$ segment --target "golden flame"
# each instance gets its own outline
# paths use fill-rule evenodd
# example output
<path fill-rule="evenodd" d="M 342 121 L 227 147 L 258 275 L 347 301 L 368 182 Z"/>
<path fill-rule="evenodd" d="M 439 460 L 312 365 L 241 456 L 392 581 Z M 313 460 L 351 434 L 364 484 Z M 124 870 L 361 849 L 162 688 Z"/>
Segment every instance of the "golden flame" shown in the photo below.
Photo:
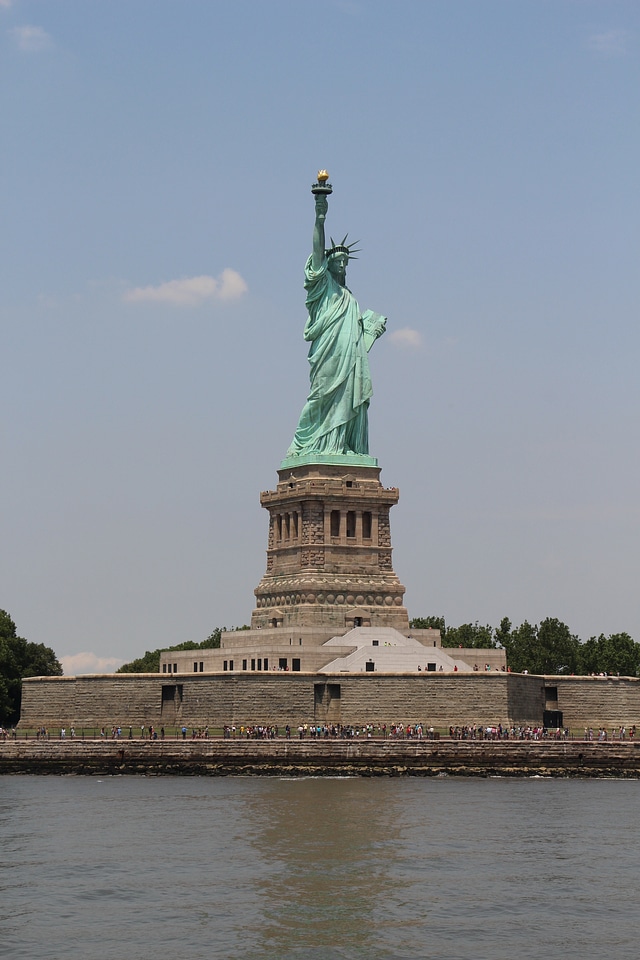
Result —
<path fill-rule="evenodd" d="M 319 170 L 317 176 L 318 182 L 322 183 L 326 182 L 329 178 L 329 174 L 327 170 Z"/>

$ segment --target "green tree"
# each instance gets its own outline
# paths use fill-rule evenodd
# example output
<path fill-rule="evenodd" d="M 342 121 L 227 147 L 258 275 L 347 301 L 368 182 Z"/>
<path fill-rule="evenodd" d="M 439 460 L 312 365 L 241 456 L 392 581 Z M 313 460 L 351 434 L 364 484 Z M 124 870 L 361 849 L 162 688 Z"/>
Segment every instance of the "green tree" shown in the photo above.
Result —
<path fill-rule="evenodd" d="M 476 648 L 494 648 L 496 644 L 493 638 L 493 628 L 488 625 L 483 626 L 476 623 L 467 623 L 463 624 L 458 627 L 447 627 L 442 639 L 442 646 L 450 648 L 453 647 Z"/>
<path fill-rule="evenodd" d="M 577 673 L 581 675 L 587 675 L 600 672 L 599 668 L 600 656 L 600 640 L 604 640 L 604 635 L 601 635 L 599 639 L 593 636 L 579 646 L 578 657 Z"/>
<path fill-rule="evenodd" d="M 610 674 L 635 677 L 640 673 L 640 644 L 636 643 L 625 631 L 617 634 L 613 634 L 606 638 L 604 645 L 603 658 L 605 665 L 605 671 Z"/>
<path fill-rule="evenodd" d="M 143 656 L 121 666 L 116 672 L 121 673 L 158 673 L 160 668 L 160 657 L 161 649 L 151 651 L 146 651 Z"/>
<path fill-rule="evenodd" d="M 540 674 L 575 673 L 578 663 L 580 645 L 577 636 L 571 634 L 568 626 L 555 618 L 546 618 L 537 626 L 524 621 L 522 625 L 510 631 L 501 631 L 501 642 L 507 653 L 507 660 L 511 668 L 517 672 L 527 671 L 531 673 Z"/>
<path fill-rule="evenodd" d="M 445 618 L 441 616 L 429 616 L 412 619 L 409 624 L 411 629 L 437 629 L 444 635 L 446 628 Z"/>
<path fill-rule="evenodd" d="M 512 623 L 508 617 L 503 617 L 499 627 L 495 629 L 494 636 L 496 646 L 507 649 L 510 641 Z"/>
<path fill-rule="evenodd" d="M 507 655 L 507 662 L 514 672 L 522 672 L 529 669 L 533 670 L 531 666 L 535 659 L 535 650 L 537 642 L 537 627 L 530 624 L 526 620 L 518 627 L 501 633 L 501 641 Z"/>
<path fill-rule="evenodd" d="M 0 610 L 0 638 L 16 638 L 16 625 L 8 613 L 4 610 Z"/>
<path fill-rule="evenodd" d="M 220 648 L 222 628 L 217 627 L 203 643 L 203 648 Z"/>
<path fill-rule="evenodd" d="M 494 632 L 492 627 L 488 625 L 482 626 L 478 622 L 462 624 L 458 627 L 447 627 L 444 616 L 429 616 L 415 618 L 410 621 L 410 629 L 439 629 L 441 636 L 442 647 L 491 648 L 496 646 L 493 636 Z"/>
<path fill-rule="evenodd" d="M 575 673 L 578 661 L 579 643 L 578 637 L 572 634 L 568 626 L 555 618 L 547 618 L 540 623 L 538 630 L 537 664 L 532 672 L 547 674 L 570 673 Z"/>
<path fill-rule="evenodd" d="M 43 644 L 36 644 L 17 636 L 17 629 L 15 623 L 6 611 L 0 609 L 0 724 L 9 725 L 17 723 L 20 716 L 22 685 L 22 678 L 38 676 L 62 676 L 62 668 L 53 650 Z"/>
<path fill-rule="evenodd" d="M 625 632 L 607 636 L 601 634 L 598 638 L 592 637 L 585 643 L 580 645 L 578 652 L 578 672 L 583 674 L 598 673 L 636 677 L 640 672 L 640 644 L 637 643 Z"/>

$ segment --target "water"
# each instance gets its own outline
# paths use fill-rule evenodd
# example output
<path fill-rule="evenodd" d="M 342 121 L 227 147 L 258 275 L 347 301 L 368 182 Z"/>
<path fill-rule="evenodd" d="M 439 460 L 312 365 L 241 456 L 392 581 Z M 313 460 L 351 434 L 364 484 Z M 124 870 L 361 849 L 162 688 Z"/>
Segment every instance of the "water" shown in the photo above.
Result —
<path fill-rule="evenodd" d="M 573 960 L 638 960 L 637 882 L 640 875 L 640 844 L 637 827 L 640 781 L 419 779 L 324 779 L 0 777 L 0 957 L 34 960 L 144 960 L 168 957 L 184 960 L 308 960 L 372 960 L 412 958 L 435 960 Z"/>

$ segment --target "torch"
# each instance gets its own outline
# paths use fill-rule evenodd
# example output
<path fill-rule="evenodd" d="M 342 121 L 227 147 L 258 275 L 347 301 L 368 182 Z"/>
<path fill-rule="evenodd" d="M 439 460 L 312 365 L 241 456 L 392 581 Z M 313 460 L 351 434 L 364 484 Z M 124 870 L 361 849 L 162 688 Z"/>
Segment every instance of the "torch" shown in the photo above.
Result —
<path fill-rule="evenodd" d="M 316 196 L 328 196 L 332 194 L 332 185 L 328 182 L 329 176 L 327 170 L 319 170 L 317 176 L 317 182 L 312 185 L 311 192 Z"/>

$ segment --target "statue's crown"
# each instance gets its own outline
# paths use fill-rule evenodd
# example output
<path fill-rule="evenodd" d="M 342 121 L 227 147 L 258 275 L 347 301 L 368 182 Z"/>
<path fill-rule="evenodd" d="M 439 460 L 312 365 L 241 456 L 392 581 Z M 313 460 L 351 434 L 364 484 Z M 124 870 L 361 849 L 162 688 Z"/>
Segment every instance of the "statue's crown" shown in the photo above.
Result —
<path fill-rule="evenodd" d="M 359 252 L 358 248 L 354 250 L 358 241 L 348 245 L 345 243 L 349 234 L 346 234 L 341 243 L 336 244 L 332 237 L 330 238 L 332 246 L 325 251 L 326 258 L 329 259 L 339 254 L 344 254 L 350 259 L 359 259 L 352 254 L 352 252 Z"/>

